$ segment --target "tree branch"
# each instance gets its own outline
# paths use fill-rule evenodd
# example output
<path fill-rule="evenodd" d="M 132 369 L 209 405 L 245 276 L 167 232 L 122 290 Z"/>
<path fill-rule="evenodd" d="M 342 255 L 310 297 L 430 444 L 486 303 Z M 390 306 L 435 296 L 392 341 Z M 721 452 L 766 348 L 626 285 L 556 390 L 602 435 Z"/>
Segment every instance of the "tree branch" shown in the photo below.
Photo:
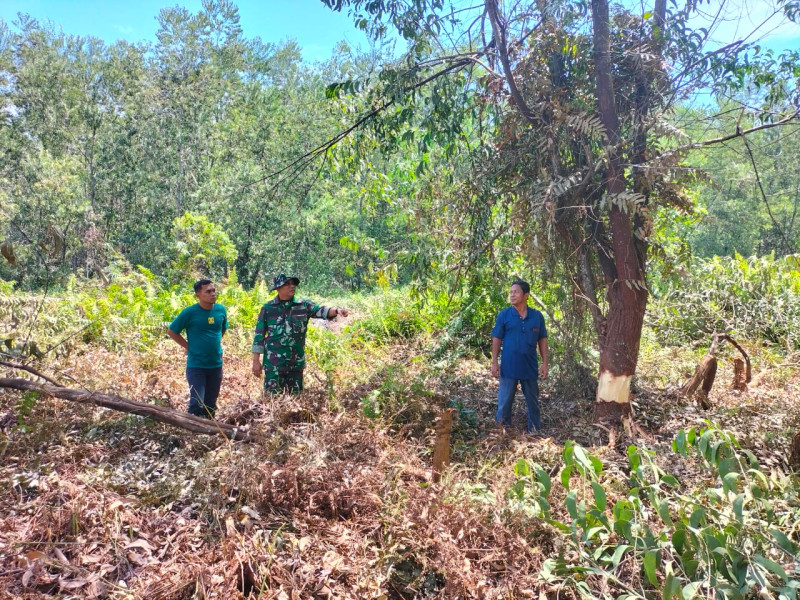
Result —
<path fill-rule="evenodd" d="M 731 134 L 724 136 L 700 142 L 696 142 L 677 147 L 669 151 L 669 153 L 675 153 L 699 148 L 729 141 L 738 137 L 746 136 L 759 131 L 781 126 L 786 125 L 800 117 L 800 109 L 797 109 L 796 111 L 777 122 L 767 123 L 744 130 L 738 130 Z"/>
<path fill-rule="evenodd" d="M 535 116 L 525 101 L 515 82 L 508 55 L 508 48 L 504 29 L 499 19 L 497 0 L 486 0 L 486 7 L 490 22 L 492 27 L 494 39 L 496 43 L 498 53 L 509 88 L 511 95 L 524 118 L 532 125 L 536 125 L 537 121 Z"/>
<path fill-rule="evenodd" d="M 17 369 L 26 371 L 46 381 L 55 386 L 60 387 L 64 386 L 53 379 L 45 375 L 33 368 L 23 364 L 18 364 L 5 361 L 0 361 L 0 365 L 2 365 L 13 369 Z"/>
<path fill-rule="evenodd" d="M 787 254 L 793 254 L 794 250 L 793 246 L 787 238 L 782 228 L 776 220 L 773 214 L 762 184 L 758 171 L 754 156 L 746 137 L 742 134 L 742 138 L 753 168 L 757 184 L 771 220 L 775 228 L 780 235 L 784 245 L 784 248 Z"/>
<path fill-rule="evenodd" d="M 381 113 L 394 103 L 394 100 L 388 100 L 359 119 L 352 125 L 339 133 L 332 138 L 293 160 L 292 162 L 260 179 L 252 181 L 244 185 L 243 189 L 265 181 L 279 175 L 301 163 L 312 161 L 335 145 L 354 131 Z M 402 92 L 407 93 L 423 86 L 441 76 L 476 62 L 476 58 L 472 56 L 465 56 L 447 67 L 411 85 L 404 87 Z"/>

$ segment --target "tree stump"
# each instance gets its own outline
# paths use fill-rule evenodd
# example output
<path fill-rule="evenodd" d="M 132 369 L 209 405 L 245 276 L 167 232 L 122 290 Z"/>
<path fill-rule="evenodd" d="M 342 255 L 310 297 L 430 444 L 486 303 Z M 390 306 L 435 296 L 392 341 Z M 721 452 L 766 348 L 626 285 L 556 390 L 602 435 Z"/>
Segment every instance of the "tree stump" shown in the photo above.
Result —
<path fill-rule="evenodd" d="M 747 385 L 745 371 L 745 366 L 744 361 L 740 358 L 734 359 L 734 372 L 733 389 L 737 391 L 747 391 Z"/>
<path fill-rule="evenodd" d="M 795 470 L 800 471 L 800 430 L 794 436 L 790 445 L 789 460 L 789 466 Z"/>
<path fill-rule="evenodd" d="M 697 366 L 693 377 L 682 387 L 681 391 L 684 396 L 689 397 L 693 396 L 698 403 L 704 410 L 708 410 L 711 406 L 709 395 L 716 377 L 718 362 L 716 358 L 713 354 L 707 354 Z"/>
<path fill-rule="evenodd" d="M 717 368 L 716 350 L 720 340 L 727 340 L 742 354 L 744 360 L 737 358 L 734 362 L 734 380 L 733 385 L 734 389 L 742 391 L 747 390 L 747 384 L 752 380 L 751 364 L 748 354 L 736 341 L 727 334 L 713 333 L 712 343 L 706 355 L 697 366 L 694 374 L 690 380 L 685 383 L 681 390 L 681 394 L 686 397 L 694 395 L 695 399 L 703 409 L 708 410 L 711 406 L 709 395 L 715 379 Z"/>
<path fill-rule="evenodd" d="M 450 408 L 442 411 L 437 421 L 435 431 L 435 442 L 432 462 L 433 472 L 433 480 L 438 481 L 443 467 L 450 464 L 450 439 L 452 428 L 452 419 L 455 409 Z"/>

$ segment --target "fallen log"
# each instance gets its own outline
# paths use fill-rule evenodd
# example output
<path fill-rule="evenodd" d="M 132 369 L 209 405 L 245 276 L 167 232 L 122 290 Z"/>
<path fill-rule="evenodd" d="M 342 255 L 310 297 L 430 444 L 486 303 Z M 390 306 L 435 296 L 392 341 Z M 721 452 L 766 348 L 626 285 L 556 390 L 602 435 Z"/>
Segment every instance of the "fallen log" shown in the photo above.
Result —
<path fill-rule="evenodd" d="M 0 378 L 0 388 L 8 388 L 23 391 L 33 391 L 49 396 L 85 404 L 90 404 L 148 418 L 196 433 L 210 435 L 219 435 L 231 440 L 252 442 L 260 440 L 257 435 L 247 430 L 225 423 L 195 416 L 187 413 L 168 408 L 131 400 L 117 395 L 74 389 L 46 383 L 39 383 L 23 378 Z"/>

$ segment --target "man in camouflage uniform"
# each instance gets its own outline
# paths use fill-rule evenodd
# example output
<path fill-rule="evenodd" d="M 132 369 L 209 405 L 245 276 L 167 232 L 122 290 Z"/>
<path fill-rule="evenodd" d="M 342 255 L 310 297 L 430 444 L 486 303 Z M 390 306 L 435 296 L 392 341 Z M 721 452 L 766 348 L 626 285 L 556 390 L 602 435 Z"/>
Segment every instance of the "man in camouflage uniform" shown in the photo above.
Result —
<path fill-rule="evenodd" d="M 303 388 L 303 370 L 306 362 L 304 349 L 309 318 L 334 319 L 340 315 L 345 317 L 349 314 L 346 309 L 335 307 L 326 307 L 307 300 L 294 300 L 296 287 L 300 282 L 298 278 L 281 274 L 274 278 L 272 291 L 278 290 L 277 296 L 262 306 L 258 319 L 252 349 L 253 355 L 252 372 L 257 377 L 261 375 L 263 363 L 264 379 L 264 391 L 270 393 L 281 393 L 285 391 L 298 394 Z"/>

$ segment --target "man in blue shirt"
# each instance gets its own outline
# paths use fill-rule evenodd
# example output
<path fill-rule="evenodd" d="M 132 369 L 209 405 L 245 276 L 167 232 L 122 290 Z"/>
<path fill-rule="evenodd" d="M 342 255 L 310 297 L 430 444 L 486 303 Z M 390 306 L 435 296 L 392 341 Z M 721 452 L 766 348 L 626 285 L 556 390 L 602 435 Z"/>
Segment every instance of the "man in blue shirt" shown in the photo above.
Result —
<path fill-rule="evenodd" d="M 508 427 L 511 423 L 512 406 L 518 383 L 520 384 L 527 403 L 527 432 L 535 432 L 541 429 L 540 414 L 538 399 L 538 378 L 546 379 L 548 375 L 548 355 L 547 336 L 543 314 L 537 310 L 528 307 L 527 302 L 530 292 L 529 283 L 516 279 L 511 285 L 509 296 L 511 306 L 499 312 L 492 334 L 492 360 L 491 373 L 493 377 L 499 377 L 498 408 L 496 418 L 497 423 Z M 542 359 L 541 367 L 537 363 L 537 347 Z"/>
<path fill-rule="evenodd" d="M 190 389 L 189 414 L 212 419 L 217 408 L 216 404 L 222 380 L 222 352 L 221 339 L 228 327 L 226 307 L 216 303 L 217 292 L 213 283 L 206 278 L 194 283 L 194 289 L 198 302 L 184 309 L 169 326 L 167 334 L 187 352 L 186 376 Z M 187 339 L 180 335 L 185 329 L 187 333 Z"/>

